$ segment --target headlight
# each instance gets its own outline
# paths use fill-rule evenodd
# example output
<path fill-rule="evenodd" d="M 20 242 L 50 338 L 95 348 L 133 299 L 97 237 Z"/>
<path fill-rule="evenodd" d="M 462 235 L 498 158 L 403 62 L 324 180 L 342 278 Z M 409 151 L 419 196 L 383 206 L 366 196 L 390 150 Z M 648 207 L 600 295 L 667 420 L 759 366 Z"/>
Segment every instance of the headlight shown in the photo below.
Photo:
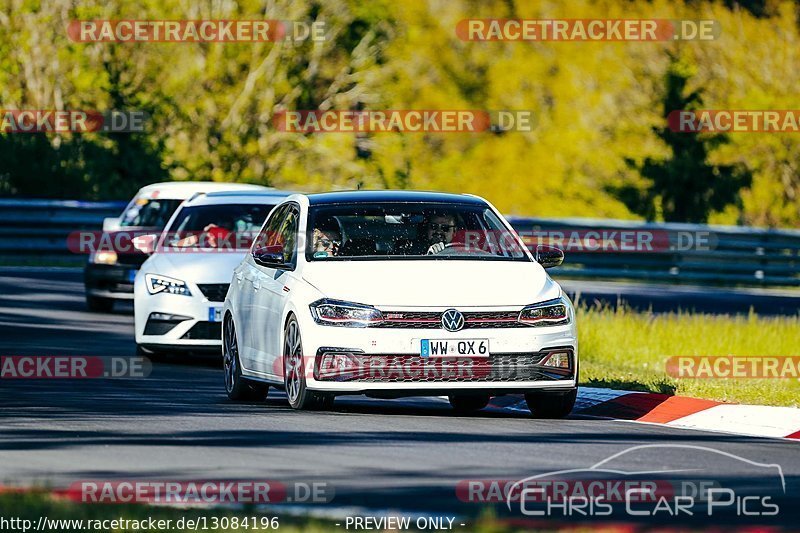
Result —
<path fill-rule="evenodd" d="M 369 327 L 380 323 L 384 320 L 381 312 L 373 307 L 354 303 L 325 299 L 321 299 L 309 305 L 312 316 L 317 323 L 332 326 L 357 327 Z"/>
<path fill-rule="evenodd" d="M 564 297 L 559 298 L 527 306 L 519 313 L 518 321 L 524 324 L 535 327 L 540 327 L 569 324 L 571 319 L 569 313 L 569 303 Z"/>
<path fill-rule="evenodd" d="M 149 294 L 157 294 L 163 292 L 167 292 L 171 294 L 191 296 L 191 293 L 186 283 L 183 281 L 168 277 L 152 274 L 145 274 L 145 280 L 146 286 Z"/>
<path fill-rule="evenodd" d="M 91 254 L 89 260 L 91 263 L 98 264 L 103 264 L 112 265 L 116 264 L 118 260 L 117 253 L 114 251 L 99 251 Z"/>

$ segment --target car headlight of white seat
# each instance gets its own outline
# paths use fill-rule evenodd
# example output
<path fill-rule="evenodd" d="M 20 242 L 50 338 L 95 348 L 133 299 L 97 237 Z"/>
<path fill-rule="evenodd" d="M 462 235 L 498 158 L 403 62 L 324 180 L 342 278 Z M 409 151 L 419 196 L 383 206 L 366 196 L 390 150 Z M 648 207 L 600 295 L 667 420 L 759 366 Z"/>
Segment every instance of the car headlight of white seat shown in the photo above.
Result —
<path fill-rule="evenodd" d="M 313 319 L 319 324 L 343 327 L 367 327 L 374 326 L 383 322 L 383 317 L 381 312 L 376 308 L 366 305 L 356 303 L 327 299 L 321 299 L 309 305 Z"/>
<path fill-rule="evenodd" d="M 533 327 L 541 327 L 570 324 L 571 320 L 568 301 L 563 296 L 555 299 L 530 305 L 523 308 L 519 315 L 518 320 L 521 323 Z"/>
<path fill-rule="evenodd" d="M 152 295 L 162 293 L 191 296 L 191 293 L 185 281 L 180 280 L 161 275 L 151 274 L 145 274 L 145 282 L 148 293 Z"/>

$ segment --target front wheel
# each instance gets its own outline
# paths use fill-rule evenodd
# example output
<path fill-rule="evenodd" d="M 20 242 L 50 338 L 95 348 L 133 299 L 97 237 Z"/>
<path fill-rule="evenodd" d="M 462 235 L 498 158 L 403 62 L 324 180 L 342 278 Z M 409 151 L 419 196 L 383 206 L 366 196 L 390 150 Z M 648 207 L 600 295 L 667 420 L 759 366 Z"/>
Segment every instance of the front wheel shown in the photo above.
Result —
<path fill-rule="evenodd" d="M 489 395 L 449 395 L 449 401 L 455 412 L 462 413 L 471 413 L 482 409 L 486 407 L 490 400 Z"/>
<path fill-rule="evenodd" d="M 223 359 L 225 386 L 229 399 L 236 401 L 255 401 L 264 400 L 268 393 L 268 385 L 248 380 L 242 376 L 238 348 L 238 344 L 235 327 L 232 318 L 229 314 L 225 319 L 224 326 L 223 353 Z"/>
<path fill-rule="evenodd" d="M 560 393 L 538 391 L 525 394 L 525 400 L 534 417 L 552 419 L 564 418 L 570 414 L 574 406 L 577 395 L 577 388 L 566 393 L 558 392 Z"/>
<path fill-rule="evenodd" d="M 332 408 L 334 398 L 332 394 L 319 393 L 308 390 L 306 383 L 302 345 L 302 341 L 297 320 L 292 316 L 287 323 L 284 332 L 284 380 L 287 397 L 291 407 L 298 410 L 323 410 Z"/>

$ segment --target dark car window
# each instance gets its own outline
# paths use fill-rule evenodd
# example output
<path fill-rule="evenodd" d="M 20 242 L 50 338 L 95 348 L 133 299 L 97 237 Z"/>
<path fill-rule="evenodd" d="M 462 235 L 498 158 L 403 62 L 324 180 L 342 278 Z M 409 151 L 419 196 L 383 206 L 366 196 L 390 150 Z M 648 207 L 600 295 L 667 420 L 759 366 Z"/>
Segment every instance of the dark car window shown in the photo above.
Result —
<path fill-rule="evenodd" d="M 261 204 L 221 204 L 217 205 L 205 205 L 186 207 L 180 210 L 174 221 L 167 230 L 165 240 L 167 246 L 179 248 L 221 248 L 235 250 L 246 250 L 251 246 L 253 236 L 262 223 L 267 214 L 273 206 Z"/>
<path fill-rule="evenodd" d="M 530 260 L 516 234 L 509 230 L 491 208 L 482 205 L 426 202 L 416 203 L 387 202 L 383 203 L 360 203 L 313 206 L 309 213 L 306 254 L 309 261 L 349 259 L 379 260 L 384 259 L 469 259 Z"/>
<path fill-rule="evenodd" d="M 175 211 L 183 201 L 176 199 L 158 199 L 136 198 L 121 216 L 120 223 L 120 227 L 150 227 L 163 229 Z"/>
<path fill-rule="evenodd" d="M 276 209 L 269 217 L 266 223 L 256 239 L 254 244 L 254 248 L 279 244 L 279 230 L 286 215 L 287 209 L 290 207 L 287 205 L 282 205 Z"/>
<path fill-rule="evenodd" d="M 279 232 L 280 237 L 280 242 L 283 246 L 284 262 L 288 264 L 296 264 L 296 259 L 297 237 L 299 222 L 299 211 L 292 205 L 288 210 L 287 214 L 282 223 Z"/>

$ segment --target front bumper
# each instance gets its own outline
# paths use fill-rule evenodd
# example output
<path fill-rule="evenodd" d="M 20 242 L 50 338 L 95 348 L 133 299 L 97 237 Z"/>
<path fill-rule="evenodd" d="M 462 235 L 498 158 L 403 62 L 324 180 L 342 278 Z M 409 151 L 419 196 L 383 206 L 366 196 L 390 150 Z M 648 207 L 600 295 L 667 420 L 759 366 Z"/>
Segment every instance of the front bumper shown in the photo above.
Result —
<path fill-rule="evenodd" d="M 538 328 L 526 327 L 464 330 L 451 333 L 442 329 L 400 329 L 335 327 L 319 325 L 310 320 L 301 325 L 306 381 L 310 390 L 343 394 L 368 394 L 380 396 L 426 395 L 432 393 L 461 391 L 501 394 L 538 390 L 567 391 L 577 386 L 578 355 L 577 334 L 573 319 L 571 324 Z M 489 358 L 458 357 L 424 358 L 420 355 L 421 339 L 452 341 L 486 339 L 489 343 Z M 342 371 L 332 377 L 319 370 L 325 353 L 347 353 L 359 361 L 360 372 Z M 547 368 L 541 365 L 547 354 L 559 350 L 568 350 L 570 355 L 570 369 Z"/>
<path fill-rule="evenodd" d="M 137 292 L 135 306 L 135 331 L 136 343 L 150 349 L 219 351 L 221 346 L 221 322 L 223 302 L 209 301 L 196 287 L 192 287 L 192 296 L 177 295 L 164 293 L 151 295 L 143 288 L 141 296 Z"/>

